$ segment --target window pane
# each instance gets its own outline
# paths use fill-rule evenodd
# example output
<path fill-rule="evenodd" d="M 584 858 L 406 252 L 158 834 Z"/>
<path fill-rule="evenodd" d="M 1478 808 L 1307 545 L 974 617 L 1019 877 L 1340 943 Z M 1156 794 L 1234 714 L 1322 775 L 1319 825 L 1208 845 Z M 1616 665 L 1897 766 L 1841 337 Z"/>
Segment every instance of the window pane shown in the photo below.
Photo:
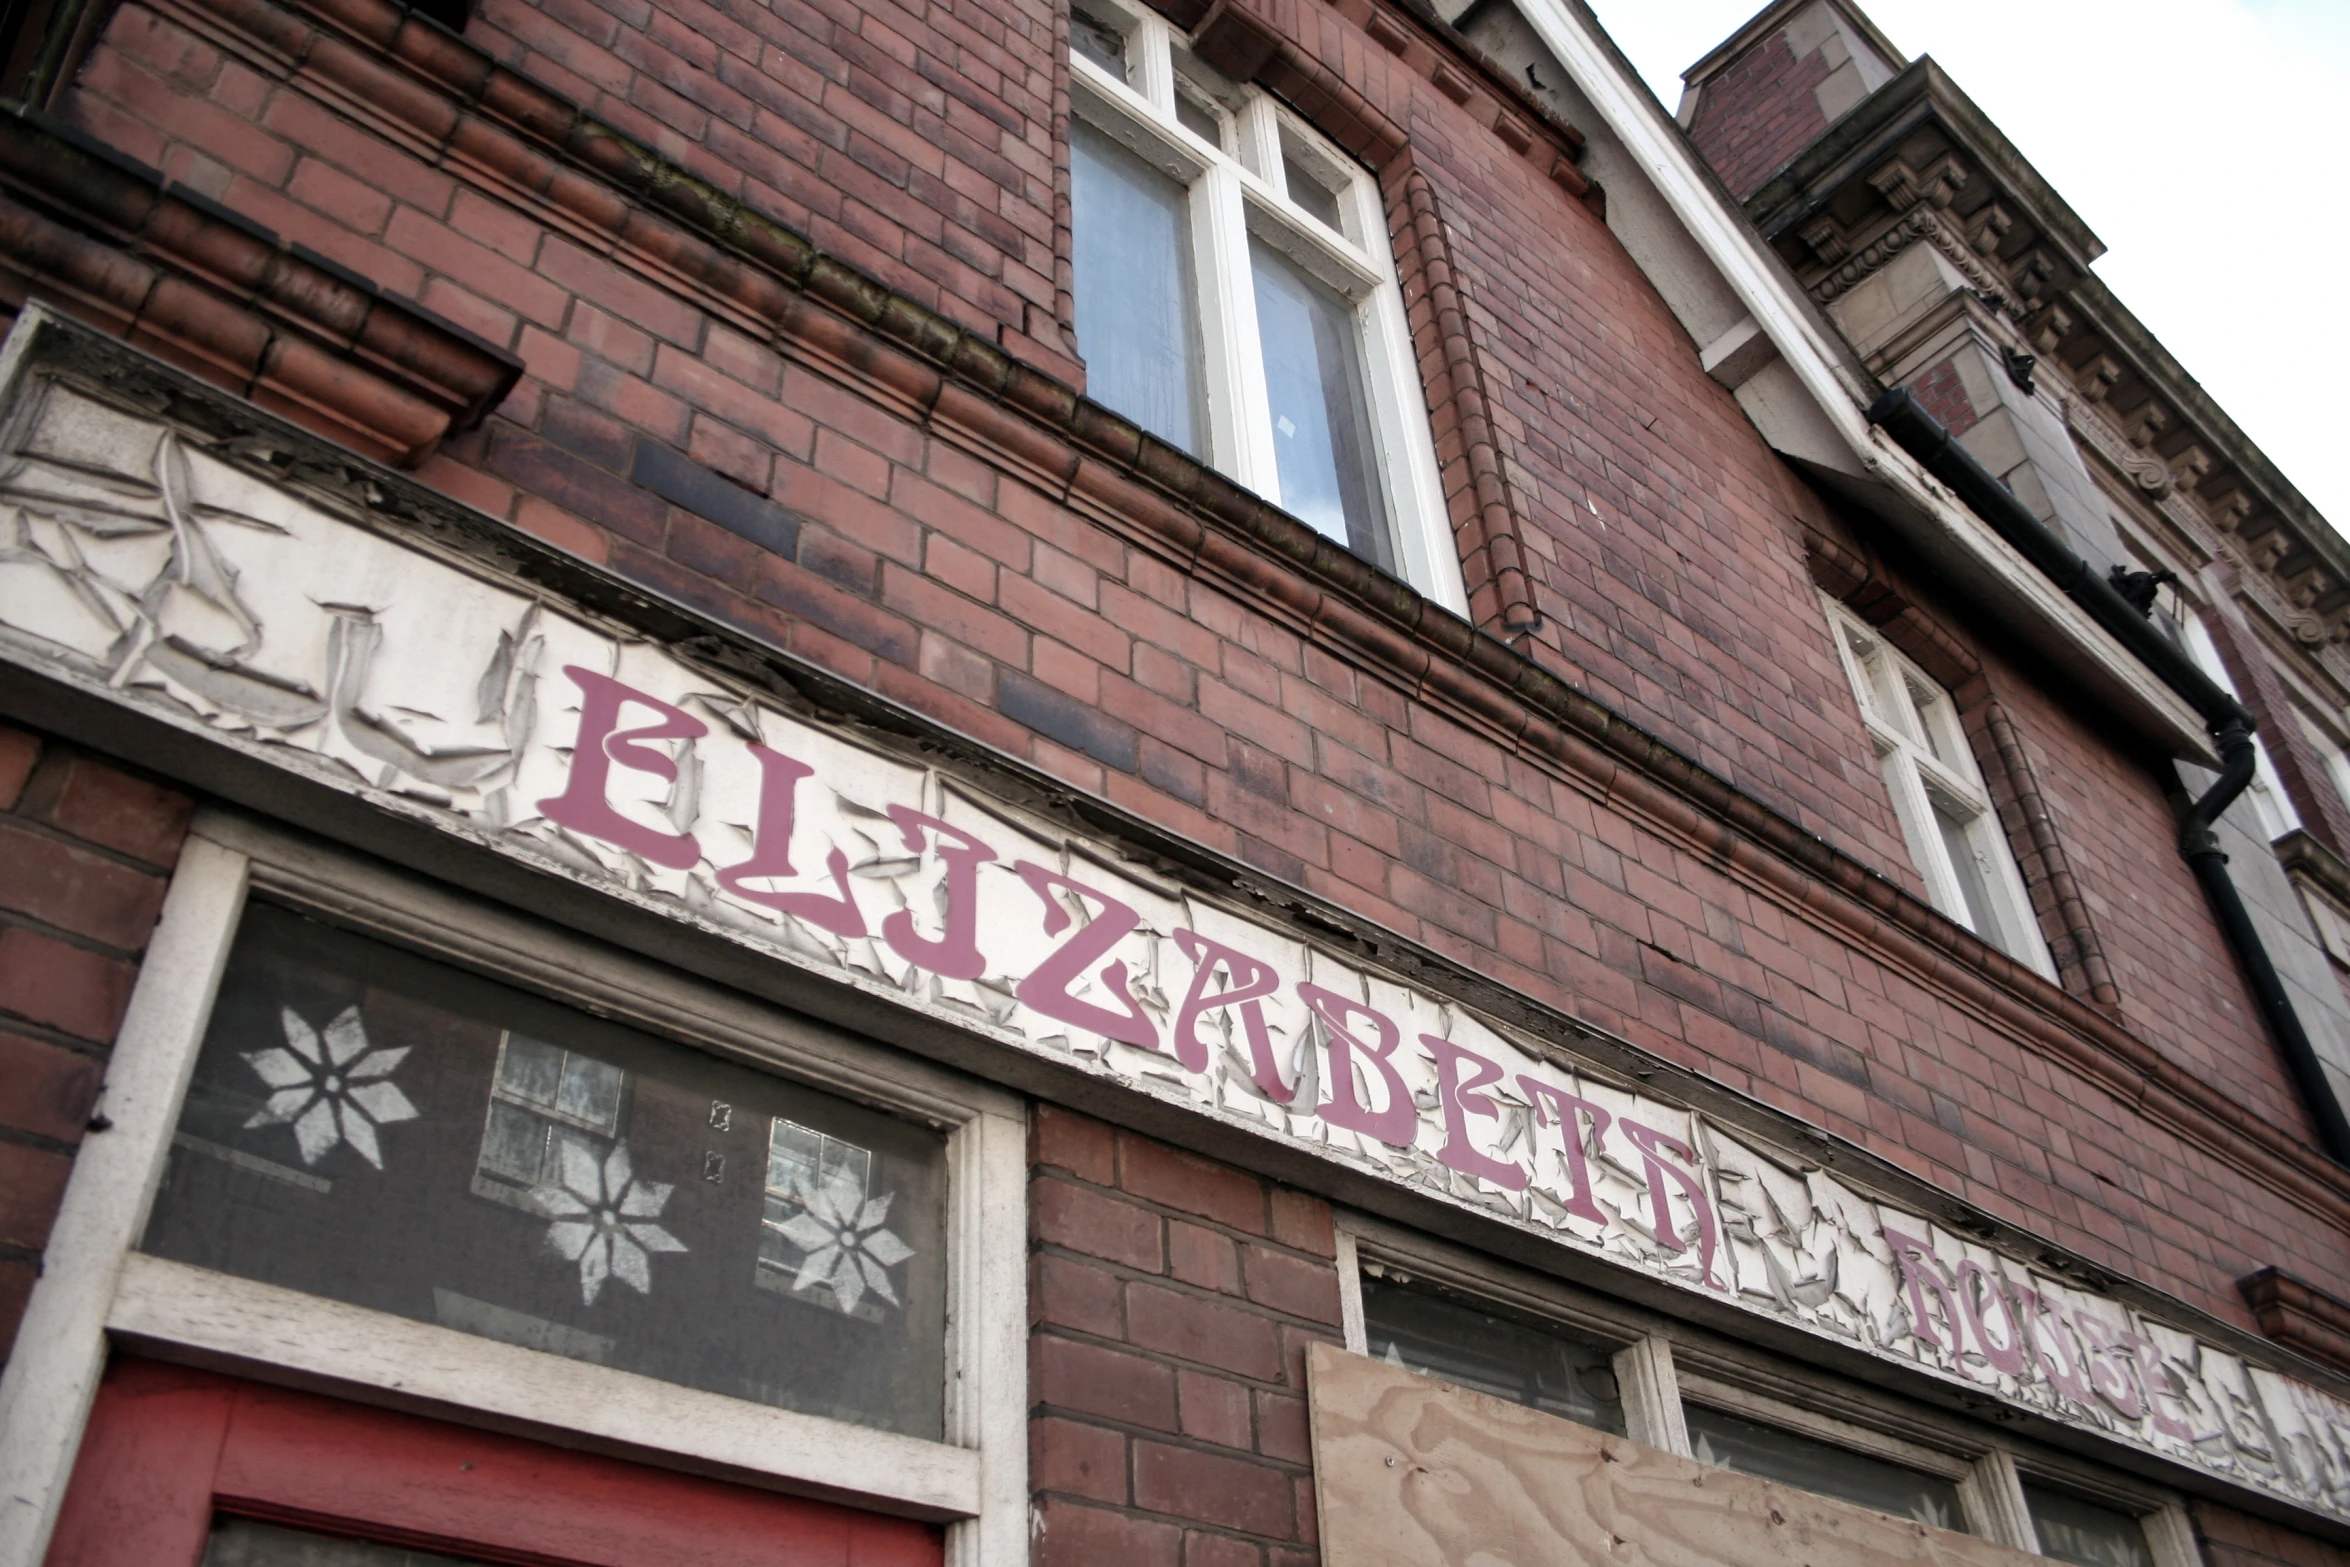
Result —
<path fill-rule="evenodd" d="M 395 1546 L 292 1530 L 241 1518 L 223 1517 L 214 1522 L 202 1567 L 484 1567 L 473 1560 L 416 1551 Z"/>
<path fill-rule="evenodd" d="M 2008 945 L 2008 935 L 1997 916 L 1981 863 L 1973 847 L 1974 825 L 1938 798 L 1932 800 L 1936 826 L 1947 851 L 1974 931 L 1984 940 L 2005 949 Z"/>
<path fill-rule="evenodd" d="M 1956 1487 L 1952 1482 L 1779 1428 L 1767 1426 L 1697 1404 L 1685 1404 L 1685 1418 L 1694 1453 L 1700 1461 L 1818 1493 L 1934 1527 L 1964 1531 L 1966 1526 Z"/>
<path fill-rule="evenodd" d="M 1179 84 L 1175 99 L 1177 121 L 1212 146 L 1222 147 L 1221 126 L 1216 115 L 1202 103 L 1197 100 Z"/>
<path fill-rule="evenodd" d="M 2043 1555 L 2085 1567 L 2153 1567 L 2141 1522 L 2128 1514 L 2027 1483 L 2023 1489 Z"/>
<path fill-rule="evenodd" d="M 1461 1301 L 1366 1276 L 1361 1288 L 1369 1353 L 1387 1362 L 1617 1434 L 1624 1430 L 1620 1398 L 1608 1350 L 1561 1333 L 1490 1314 Z"/>
<path fill-rule="evenodd" d="M 1078 120 L 1071 137 L 1075 301 L 1078 342 L 1087 364 L 1089 396 L 1193 456 L 1204 456 L 1197 314 L 1184 188 L 1103 134 Z"/>
<path fill-rule="evenodd" d="M 1393 568 L 1362 383 L 1352 307 L 1276 251 L 1252 238 L 1255 291 L 1277 458 L 1282 507 L 1385 569 Z"/>
<path fill-rule="evenodd" d="M 144 1247 L 161 1256 L 504 1341 L 753 1401 L 938 1438 L 943 1417 L 945 1151 L 938 1133 L 263 904 L 241 928 L 201 1054 Z"/>
<path fill-rule="evenodd" d="M 1286 181 L 1290 199 L 1334 232 L 1343 232 L 1337 196 L 1295 159 L 1285 155 L 1283 159 Z"/>
<path fill-rule="evenodd" d="M 1119 28 L 1080 9 L 1071 8 L 1071 47 L 1078 54 L 1098 65 L 1121 82 L 1129 80 L 1125 37 Z"/>

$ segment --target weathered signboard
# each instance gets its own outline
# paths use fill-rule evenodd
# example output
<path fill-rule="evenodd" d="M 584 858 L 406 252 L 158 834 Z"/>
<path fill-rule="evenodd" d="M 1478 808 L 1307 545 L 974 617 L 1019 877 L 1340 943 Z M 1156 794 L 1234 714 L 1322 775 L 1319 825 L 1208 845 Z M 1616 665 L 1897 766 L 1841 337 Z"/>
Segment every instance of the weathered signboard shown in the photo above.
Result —
<path fill-rule="evenodd" d="M 0 398 L 0 657 L 31 668 L 772 957 L 1168 1101 L 1827 1337 L 2350 1521 L 2350 1404 L 1879 1201 L 1827 1171 L 1775 1155 L 1678 1106 L 1557 1065 L 1556 1051 L 1232 908 L 1158 884 L 1107 846 L 1076 840 L 950 778 L 779 711 L 689 661 L 473 563 L 452 560 L 271 481 L 267 443 L 212 449 L 172 421 L 41 370 L 19 353 Z"/>

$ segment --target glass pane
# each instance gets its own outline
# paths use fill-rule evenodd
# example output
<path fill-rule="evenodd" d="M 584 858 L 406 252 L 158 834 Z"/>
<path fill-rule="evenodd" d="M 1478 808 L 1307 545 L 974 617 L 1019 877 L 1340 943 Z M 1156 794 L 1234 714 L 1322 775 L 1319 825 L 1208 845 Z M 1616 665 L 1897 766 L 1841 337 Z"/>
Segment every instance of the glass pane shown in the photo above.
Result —
<path fill-rule="evenodd" d="M 144 1247 L 162 1256 L 503 1341 L 750 1400 L 938 1439 L 943 1417 L 945 1147 L 935 1132 L 263 904 L 241 928 L 201 1054 Z"/>
<path fill-rule="evenodd" d="M 1619 1435 L 1624 1429 L 1620 1398 L 1608 1350 L 1562 1333 L 1487 1313 L 1466 1302 L 1367 1276 L 1361 1283 L 1368 1347 L 1372 1357 Z"/>
<path fill-rule="evenodd" d="M 1088 395 L 1181 450 L 1202 457 L 1201 375 L 1196 303 L 1184 188 L 1102 133 L 1078 120 L 1071 139 L 1075 299 L 1079 348 L 1086 358 Z"/>
<path fill-rule="evenodd" d="M 1947 716 L 1940 702 L 1940 694 L 1913 680 L 1907 682 L 1908 693 L 1917 713 L 1923 738 L 1930 752 L 1938 761 L 1963 773 L 1969 770 L 1955 760 L 1946 741 L 1943 719 Z"/>
<path fill-rule="evenodd" d="M 1071 44 L 1074 52 L 1092 61 L 1121 82 L 1129 80 L 1125 38 L 1122 31 L 1111 24 L 1080 9 L 1071 8 Z"/>
<path fill-rule="evenodd" d="M 1353 311 L 1349 304 L 1276 251 L 1251 238 L 1255 290 L 1283 508 L 1387 570 L 1393 568 L 1359 361 Z"/>
<path fill-rule="evenodd" d="M 426 1553 L 383 1544 L 298 1531 L 239 1518 L 223 1517 L 214 1521 L 202 1567 L 484 1567 L 473 1559 Z"/>
<path fill-rule="evenodd" d="M 1975 825 L 1938 798 L 1933 799 L 1933 809 L 1936 825 L 1952 864 L 1973 930 L 1984 940 L 2004 948 L 2007 943 L 2006 933 L 1997 918 L 1982 864 L 1973 846 Z"/>
<path fill-rule="evenodd" d="M 1343 232 L 1337 196 L 1295 159 L 1285 154 L 1283 160 L 1286 181 L 1290 199 L 1334 232 Z"/>
<path fill-rule="evenodd" d="M 1179 85 L 1175 100 L 1176 117 L 1181 124 L 1212 146 L 1221 147 L 1221 125 L 1216 115 Z"/>
<path fill-rule="evenodd" d="M 2084 1567 L 2153 1567 L 2140 1520 L 2125 1513 L 2027 1483 L 2023 1489 L 2043 1555 Z"/>
<path fill-rule="evenodd" d="M 1685 1404 L 1685 1418 L 1694 1453 L 1700 1461 L 1804 1489 L 1938 1528 L 1964 1531 L 1966 1526 L 1955 1483 L 1845 1448 L 1695 1404 Z"/>

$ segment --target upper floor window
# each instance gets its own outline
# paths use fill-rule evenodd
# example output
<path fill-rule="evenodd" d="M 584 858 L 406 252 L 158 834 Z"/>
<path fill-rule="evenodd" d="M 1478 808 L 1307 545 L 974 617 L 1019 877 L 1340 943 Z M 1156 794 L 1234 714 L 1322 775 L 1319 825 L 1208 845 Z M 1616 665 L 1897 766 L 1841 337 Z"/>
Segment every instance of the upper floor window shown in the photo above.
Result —
<path fill-rule="evenodd" d="M 2054 970 L 2016 866 L 1949 693 L 1865 623 L 1831 599 L 1825 601 L 1842 657 L 1910 852 L 1935 906 L 1988 942 L 2052 979 Z"/>
<path fill-rule="evenodd" d="M 1073 102 L 1071 145 L 1076 329 L 1093 397 L 1457 611 L 1465 606 L 1376 179 L 1255 88 L 1237 85 L 1194 58 L 1163 19 L 1104 0 L 1085 0 L 1071 15 Z"/>

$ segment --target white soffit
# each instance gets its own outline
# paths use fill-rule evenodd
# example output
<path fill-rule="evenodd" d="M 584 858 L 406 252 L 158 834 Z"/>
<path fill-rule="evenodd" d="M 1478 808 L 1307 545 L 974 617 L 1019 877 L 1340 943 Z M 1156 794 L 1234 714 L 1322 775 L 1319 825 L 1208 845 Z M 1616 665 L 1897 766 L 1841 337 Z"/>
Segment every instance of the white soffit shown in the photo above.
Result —
<path fill-rule="evenodd" d="M 1567 0 L 1513 0 L 1518 9 L 1741 304 L 1776 351 L 1778 364 L 1746 371 L 1737 392 L 1741 404 L 1772 447 L 1818 471 L 1822 480 L 1863 500 L 1958 588 L 1986 604 L 2016 635 L 2069 670 L 2124 721 L 2154 737 L 2176 756 L 2213 761 L 2202 723 L 2192 709 L 2010 545 L 1865 419 L 1865 407 L 1875 390 L 1857 377 L 1828 328 L 1745 219 L 1725 198 L 1678 130 L 1592 22 Z"/>

